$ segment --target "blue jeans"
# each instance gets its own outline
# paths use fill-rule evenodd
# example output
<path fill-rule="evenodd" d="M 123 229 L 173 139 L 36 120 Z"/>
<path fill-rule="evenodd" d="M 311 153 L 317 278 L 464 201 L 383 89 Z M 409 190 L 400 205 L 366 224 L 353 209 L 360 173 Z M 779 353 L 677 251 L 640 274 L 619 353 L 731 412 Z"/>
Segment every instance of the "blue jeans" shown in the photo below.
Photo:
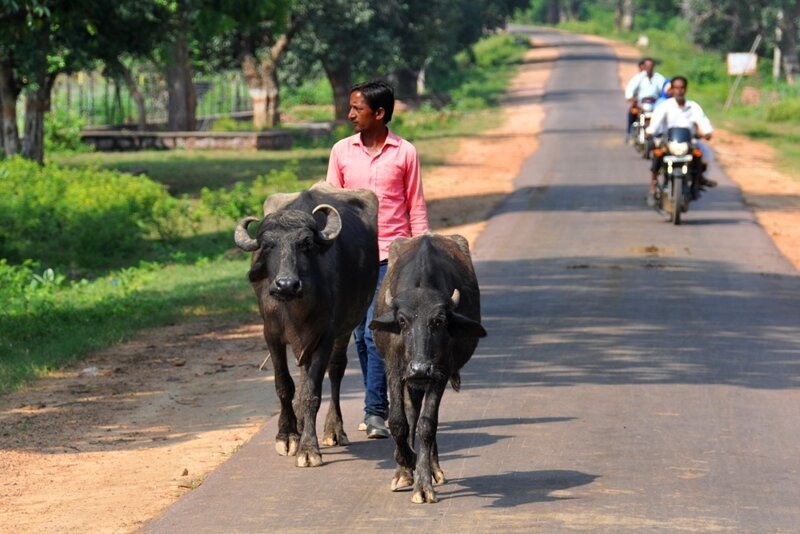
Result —
<path fill-rule="evenodd" d="M 367 415 L 377 415 L 384 419 L 388 416 L 387 382 L 385 372 L 384 358 L 379 353 L 374 343 L 372 331 L 368 326 L 372 319 L 379 288 L 387 270 L 387 264 L 382 262 L 379 267 L 377 287 L 371 304 L 364 319 L 356 328 L 353 333 L 363 377 L 365 389 L 365 406 L 364 410 Z"/>

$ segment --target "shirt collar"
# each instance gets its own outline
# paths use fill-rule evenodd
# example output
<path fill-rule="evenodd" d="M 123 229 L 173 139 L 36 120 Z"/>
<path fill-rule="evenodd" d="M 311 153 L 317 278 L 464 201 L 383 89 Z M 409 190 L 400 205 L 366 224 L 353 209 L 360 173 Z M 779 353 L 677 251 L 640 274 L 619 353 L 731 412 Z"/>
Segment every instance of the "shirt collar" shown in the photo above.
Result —
<path fill-rule="evenodd" d="M 401 138 L 390 130 L 389 130 L 385 141 L 383 146 L 399 146 L 400 144 Z M 351 144 L 357 146 L 363 146 L 360 133 L 356 133 L 355 135 L 351 136 Z"/>

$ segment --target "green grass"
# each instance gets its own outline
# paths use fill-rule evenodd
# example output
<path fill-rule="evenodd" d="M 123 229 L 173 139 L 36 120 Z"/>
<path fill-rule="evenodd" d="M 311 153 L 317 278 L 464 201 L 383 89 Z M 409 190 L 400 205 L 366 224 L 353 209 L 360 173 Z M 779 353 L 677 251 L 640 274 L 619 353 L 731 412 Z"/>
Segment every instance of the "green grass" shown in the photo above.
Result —
<path fill-rule="evenodd" d="M 40 303 L 28 313 L 0 314 L 0 355 L 0 394 L 7 392 L 28 381 L 91 351 L 124 341 L 143 328 L 185 321 L 200 317 L 230 320 L 237 318 L 255 320 L 257 310 L 251 289 L 244 279 L 249 262 L 242 256 L 234 260 L 199 261 L 189 265 L 169 265 L 152 270 L 142 269 L 115 272 L 96 280 L 65 287 L 50 299 Z"/>
<path fill-rule="evenodd" d="M 88 153 L 80 154 L 63 154 L 55 153 L 48 156 L 48 160 L 61 165 L 77 167 L 91 165 L 128 172 L 144 171 L 150 178 L 166 185 L 171 194 L 197 196 L 203 187 L 215 188 L 232 186 L 237 182 L 249 182 L 259 175 L 265 174 L 273 169 L 279 169 L 296 160 L 299 165 L 299 176 L 307 180 L 324 178 L 327 167 L 329 148 L 299 149 L 283 151 L 258 151 L 190 150 Z"/>

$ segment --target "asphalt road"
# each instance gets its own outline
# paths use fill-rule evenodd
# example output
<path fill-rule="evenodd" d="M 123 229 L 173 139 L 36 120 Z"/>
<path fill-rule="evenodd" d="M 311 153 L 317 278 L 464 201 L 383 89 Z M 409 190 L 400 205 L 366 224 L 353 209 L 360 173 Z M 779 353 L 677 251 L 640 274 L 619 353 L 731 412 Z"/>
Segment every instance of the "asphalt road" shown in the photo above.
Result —
<path fill-rule="evenodd" d="M 693 205 L 678 228 L 645 206 L 647 164 L 622 142 L 625 107 L 619 88 L 616 58 L 607 47 L 540 30 L 537 35 L 562 51 L 542 100 L 547 112 L 539 150 L 523 166 L 515 191 L 492 218 L 474 252 L 482 292 L 484 324 L 489 333 L 462 374 L 462 393 L 445 392 L 438 440 L 447 483 L 438 488 L 439 504 L 412 505 L 409 492 L 389 492 L 394 465 L 390 441 L 369 441 L 355 429 L 363 402 L 359 373 L 353 363 L 345 379 L 344 416 L 352 446 L 323 449 L 325 465 L 315 469 L 295 469 L 292 459 L 274 453 L 275 419 L 229 461 L 147 527 L 152 532 L 389 531 L 418 530 L 452 532 L 589 530 L 611 532 L 675 531 L 797 532 L 800 524 L 800 276 L 767 237 L 743 203 L 738 189 L 716 166 L 709 174 L 721 184 Z"/>

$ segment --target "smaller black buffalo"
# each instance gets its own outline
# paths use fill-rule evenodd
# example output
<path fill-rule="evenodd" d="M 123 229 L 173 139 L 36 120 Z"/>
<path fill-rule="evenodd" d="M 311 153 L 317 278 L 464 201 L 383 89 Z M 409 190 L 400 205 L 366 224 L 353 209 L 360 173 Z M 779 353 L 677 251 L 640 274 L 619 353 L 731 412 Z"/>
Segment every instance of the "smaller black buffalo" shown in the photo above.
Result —
<path fill-rule="evenodd" d="M 446 480 L 439 464 L 436 435 L 440 402 L 448 380 L 457 392 L 460 388 L 460 370 L 472 356 L 479 339 L 487 334 L 480 322 L 480 294 L 470 255 L 467 241 L 460 235 L 446 236 L 426 234 L 415 238 L 395 240 L 390 249 L 389 267 L 381 287 L 373 320 L 369 326 L 373 329 L 376 346 L 385 358 L 390 402 L 389 426 L 396 443 L 395 457 L 398 465 L 391 484 L 394 491 L 413 485 L 412 503 L 438 502 L 432 482 L 441 484 Z M 418 431 L 420 444 L 415 459 L 414 438 Z"/>
<path fill-rule="evenodd" d="M 316 417 L 320 406 L 322 383 L 326 368 L 331 382 L 331 402 L 325 424 L 323 440 L 324 445 L 349 444 L 344 431 L 339 401 L 341 381 L 346 367 L 346 351 L 352 331 L 364 317 L 374 295 L 378 271 L 377 218 L 377 197 L 370 191 L 337 189 L 322 182 L 301 193 L 271 195 L 264 204 L 264 216 L 254 240 L 247 234 L 247 225 L 259 218 L 247 217 L 238 222 L 234 240 L 241 249 L 254 252 L 248 277 L 257 297 L 264 324 L 264 334 L 273 363 L 276 389 L 281 405 L 275 448 L 280 455 L 296 455 L 297 467 L 319 466 L 322 462 L 316 431 Z M 287 366 L 286 344 L 291 345 L 301 372 L 299 403 L 293 407 L 295 386 Z"/>

